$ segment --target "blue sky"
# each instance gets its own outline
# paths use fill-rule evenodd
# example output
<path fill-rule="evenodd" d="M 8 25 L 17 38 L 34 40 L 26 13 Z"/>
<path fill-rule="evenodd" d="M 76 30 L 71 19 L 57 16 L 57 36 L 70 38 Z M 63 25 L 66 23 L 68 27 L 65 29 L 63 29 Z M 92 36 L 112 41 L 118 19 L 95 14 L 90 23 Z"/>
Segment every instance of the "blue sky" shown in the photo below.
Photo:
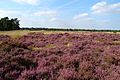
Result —
<path fill-rule="evenodd" d="M 20 18 L 20 26 L 23 27 L 39 27 L 58 28 L 71 28 L 90 29 L 120 29 L 120 0 L 1 0 L 0 3 L 0 18 L 7 16 L 11 18 L 15 18 L 16 16 L 19 20 Z"/>

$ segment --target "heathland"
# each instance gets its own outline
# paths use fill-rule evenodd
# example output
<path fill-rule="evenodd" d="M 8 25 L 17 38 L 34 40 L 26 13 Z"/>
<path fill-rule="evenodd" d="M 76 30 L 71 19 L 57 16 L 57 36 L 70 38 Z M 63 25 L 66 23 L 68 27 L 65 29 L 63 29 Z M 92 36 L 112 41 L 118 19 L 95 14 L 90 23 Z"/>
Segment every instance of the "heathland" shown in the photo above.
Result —
<path fill-rule="evenodd" d="M 118 32 L 100 32 L 80 31 L 53 31 L 37 30 L 39 31 L 33 30 L 18 30 L 14 31 L 0 31 L 0 80 L 120 80 L 120 33 Z"/>

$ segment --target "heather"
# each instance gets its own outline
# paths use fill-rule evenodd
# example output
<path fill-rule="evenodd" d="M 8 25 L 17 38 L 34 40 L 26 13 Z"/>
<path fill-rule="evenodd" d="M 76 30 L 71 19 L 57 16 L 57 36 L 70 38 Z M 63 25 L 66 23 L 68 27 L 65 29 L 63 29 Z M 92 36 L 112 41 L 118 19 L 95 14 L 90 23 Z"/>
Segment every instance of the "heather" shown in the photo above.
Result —
<path fill-rule="evenodd" d="M 99 33 L 82 34 L 76 33 L 71 33 L 73 34 L 67 33 L 46 34 L 42 33 L 30 33 L 21 37 L 14 39 L 9 36 L 5 35 L 0 35 L 0 80 L 120 80 L 120 34 Z"/>

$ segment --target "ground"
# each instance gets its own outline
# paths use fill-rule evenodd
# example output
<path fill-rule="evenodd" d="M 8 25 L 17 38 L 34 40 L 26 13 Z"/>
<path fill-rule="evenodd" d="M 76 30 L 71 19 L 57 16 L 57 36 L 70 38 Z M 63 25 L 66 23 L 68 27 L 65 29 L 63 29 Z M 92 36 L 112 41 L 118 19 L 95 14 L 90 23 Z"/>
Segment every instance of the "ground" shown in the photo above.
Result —
<path fill-rule="evenodd" d="M 53 31 L 39 30 L 31 30 L 33 31 L 27 30 L 15 30 L 13 31 L 0 31 L 0 35 L 8 35 L 14 38 L 22 36 L 32 32 L 41 32 L 46 34 L 59 33 L 67 33 L 65 32 L 70 33 L 82 33 L 87 34 L 90 33 L 88 34 L 92 33 L 88 31 L 89 32 L 85 31 L 80 32 L 82 31 Z M 120 34 L 120 32 L 115 33 L 111 32 L 102 32 L 100 33 L 105 33 L 116 34 Z M 97 31 L 96 33 L 98 33 Z"/>
<path fill-rule="evenodd" d="M 70 32 L 58 31 L 35 31 L 23 30 L 20 30 L 16 31 L 10 31 L 0 32 L 0 80 L 120 80 L 120 35 L 119 33 L 103 32 L 74 32 L 68 31 Z"/>

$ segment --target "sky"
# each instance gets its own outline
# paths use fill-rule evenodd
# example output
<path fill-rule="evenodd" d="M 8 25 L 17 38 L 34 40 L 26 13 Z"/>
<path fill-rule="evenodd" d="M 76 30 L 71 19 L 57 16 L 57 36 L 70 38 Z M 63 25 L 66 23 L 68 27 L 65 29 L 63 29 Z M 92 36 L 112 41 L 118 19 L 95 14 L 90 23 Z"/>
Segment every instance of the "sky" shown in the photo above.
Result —
<path fill-rule="evenodd" d="M 45 28 L 61 28 L 84 29 L 111 29 L 120 30 L 120 0 L 0 0 L 0 18 L 6 17 L 7 16 L 10 18 L 18 18 L 20 21 L 20 27 L 30 27 Z"/>

